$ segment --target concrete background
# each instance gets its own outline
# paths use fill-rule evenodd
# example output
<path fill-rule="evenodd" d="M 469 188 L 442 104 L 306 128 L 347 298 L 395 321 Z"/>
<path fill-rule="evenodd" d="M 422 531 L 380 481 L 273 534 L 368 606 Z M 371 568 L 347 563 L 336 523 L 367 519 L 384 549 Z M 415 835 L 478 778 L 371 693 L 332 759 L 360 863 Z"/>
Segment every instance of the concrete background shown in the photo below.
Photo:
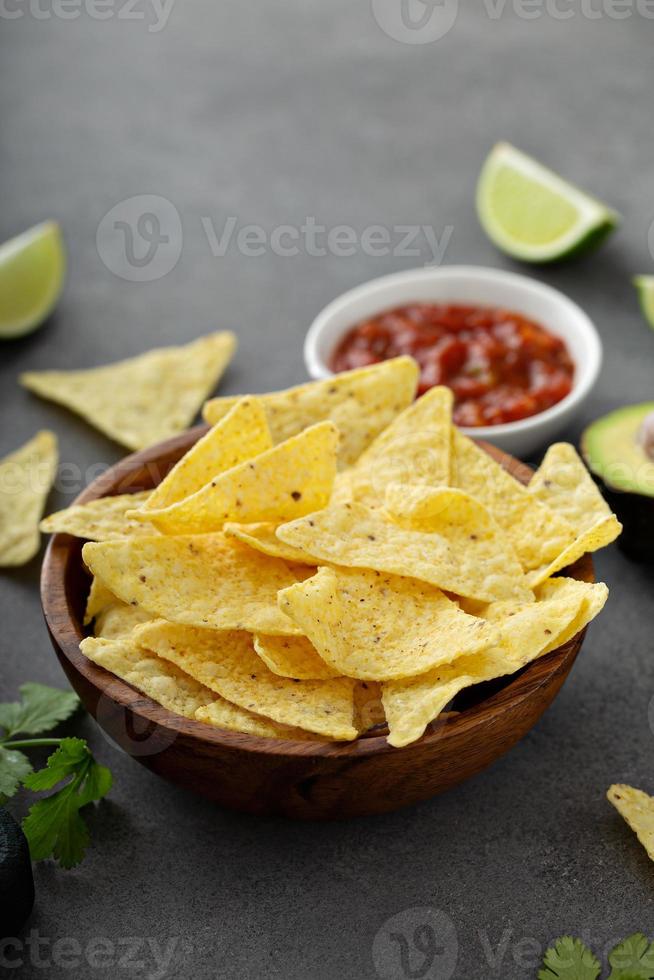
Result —
<path fill-rule="evenodd" d="M 322 305 L 348 287 L 378 275 L 432 261 L 426 238 L 418 236 L 418 255 L 376 254 L 359 240 L 352 256 L 278 255 L 268 242 L 256 257 L 232 238 L 223 256 L 212 254 L 212 230 L 219 239 L 226 222 L 258 225 L 268 235 L 279 225 L 349 225 L 357 232 L 382 224 L 397 246 L 399 225 L 428 225 L 439 239 L 450 233 L 444 260 L 513 268 L 483 236 L 474 214 L 473 193 L 480 162 L 496 139 L 510 139 L 618 208 L 625 220 L 611 241 L 592 258 L 534 273 L 578 300 L 596 322 L 607 346 L 604 372 L 580 425 L 618 404 L 652 398 L 654 338 L 641 318 L 629 276 L 653 268 L 647 235 L 654 215 L 651 112 L 653 23 L 644 4 L 611 5 L 607 0 L 521 6 L 516 1 L 463 4 L 448 34 L 427 44 L 404 43 L 395 3 L 303 0 L 263 4 L 208 0 L 175 2 L 165 24 L 150 0 L 113 0 L 103 8 L 8 0 L 0 16 L 1 240 L 49 216 L 61 221 L 70 255 L 69 280 L 55 316 L 39 333 L 0 351 L 0 452 L 8 452 L 45 425 L 58 431 L 64 469 L 50 507 L 63 506 L 97 465 L 114 463 L 122 452 L 79 419 L 20 390 L 15 377 L 24 368 L 92 366 L 221 327 L 237 331 L 241 349 L 221 388 L 226 393 L 277 388 L 305 378 L 300 348 L 307 325 Z M 229 980 L 372 980 L 376 977 L 533 978 L 545 944 L 562 933 L 582 934 L 599 951 L 636 929 L 654 935 L 652 871 L 645 854 L 603 798 L 611 781 L 630 781 L 652 792 L 654 739 L 647 714 L 653 692 L 652 569 L 631 564 L 612 548 L 596 562 L 613 595 L 564 690 L 545 718 L 516 749 L 485 774 L 443 797 L 394 815 L 334 825 L 300 825 L 227 813 L 162 782 L 110 746 L 90 720 L 78 720 L 68 729 L 85 734 L 116 776 L 110 799 L 92 817 L 93 843 L 85 863 L 68 874 L 47 863 L 36 869 L 37 905 L 31 925 L 43 943 L 8 952 L 14 977 L 220 977 Z M 28 679 L 65 684 L 40 619 L 37 561 L 0 579 L 2 697 L 7 700 Z M 177 211 L 182 225 L 167 247 L 180 259 L 170 272 L 152 281 L 127 281 L 110 270 L 121 257 L 116 241 L 95 239 L 102 216 L 126 198 L 149 194 L 163 196 L 162 226 Z M 432 963 L 413 944 L 430 934 L 440 947 Z M 403 964 L 391 931 L 404 935 L 409 955 Z M 448 0 L 433 16 L 445 19 L 456 7 Z"/>

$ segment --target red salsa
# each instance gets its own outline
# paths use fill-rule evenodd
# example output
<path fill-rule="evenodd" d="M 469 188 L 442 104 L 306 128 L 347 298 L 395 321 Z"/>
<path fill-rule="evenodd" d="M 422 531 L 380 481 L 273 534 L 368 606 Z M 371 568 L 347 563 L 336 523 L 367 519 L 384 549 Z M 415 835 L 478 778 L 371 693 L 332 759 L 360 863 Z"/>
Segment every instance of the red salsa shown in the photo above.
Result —
<path fill-rule="evenodd" d="M 440 383 L 451 388 L 455 397 L 454 419 L 457 425 L 471 427 L 507 423 L 538 414 L 563 399 L 573 388 L 574 364 L 564 342 L 541 325 L 520 314 L 504 309 L 451 304 L 412 303 L 379 314 L 356 325 L 344 336 L 331 357 L 330 367 L 336 372 L 362 367 L 401 355 L 411 355 L 420 365 L 419 394 Z"/>

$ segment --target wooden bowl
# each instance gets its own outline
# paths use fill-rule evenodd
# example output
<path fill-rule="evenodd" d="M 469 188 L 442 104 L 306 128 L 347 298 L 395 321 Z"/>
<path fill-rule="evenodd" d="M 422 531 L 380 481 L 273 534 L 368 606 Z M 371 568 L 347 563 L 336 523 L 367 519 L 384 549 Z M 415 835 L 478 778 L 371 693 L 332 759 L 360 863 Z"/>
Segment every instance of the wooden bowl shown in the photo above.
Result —
<path fill-rule="evenodd" d="M 87 709 L 114 742 L 154 772 L 175 783 L 226 806 L 259 814 L 282 814 L 296 818 L 331 819 L 385 812 L 431 797 L 480 772 L 518 742 L 529 731 L 557 695 L 582 646 L 583 632 L 559 649 L 531 663 L 518 674 L 466 690 L 454 704 L 458 712 L 432 723 L 421 739 L 401 749 L 389 747 L 382 730 L 376 730 L 352 743 L 287 742 L 225 731 L 174 714 L 84 657 L 78 649 L 85 632 L 83 616 L 90 581 L 81 559 L 81 540 L 59 533 L 52 538 L 44 559 L 41 587 L 43 609 L 52 642 L 65 673 Z M 103 496 L 152 488 L 207 428 L 199 427 L 126 458 L 97 479 L 77 499 L 78 504 Z M 528 482 L 532 470 L 500 451 L 482 442 L 485 450 L 524 483 Z M 567 571 L 568 575 L 589 582 L 594 581 L 593 562 L 588 555 Z"/>

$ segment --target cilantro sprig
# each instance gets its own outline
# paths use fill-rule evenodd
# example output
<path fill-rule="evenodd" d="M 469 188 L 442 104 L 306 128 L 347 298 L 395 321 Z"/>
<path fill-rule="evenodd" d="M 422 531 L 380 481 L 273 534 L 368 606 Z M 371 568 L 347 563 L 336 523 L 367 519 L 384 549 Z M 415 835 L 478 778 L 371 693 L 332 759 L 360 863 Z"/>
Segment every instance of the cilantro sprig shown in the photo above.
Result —
<path fill-rule="evenodd" d="M 543 967 L 538 974 L 538 980 L 598 980 L 601 973 L 601 966 L 599 961 L 588 947 L 578 939 L 565 936 L 556 941 L 546 952 Z M 654 945 L 641 933 L 635 933 L 616 946 L 608 957 L 611 972 L 606 980 L 654 980 Z"/>
<path fill-rule="evenodd" d="M 21 701 L 0 704 L 0 801 L 0 805 L 15 795 L 21 785 L 35 792 L 56 789 L 53 793 L 34 802 L 22 824 L 29 846 L 32 860 L 38 861 L 53 856 L 64 868 L 70 868 L 81 862 L 89 841 L 88 827 L 80 811 L 90 803 L 98 801 L 108 793 L 112 783 L 111 771 L 96 762 L 85 740 L 78 738 L 36 737 L 68 719 L 78 708 L 79 700 L 75 694 L 34 683 L 26 683 L 20 689 Z M 35 772 L 25 751 L 41 747 L 55 747 L 43 769 Z"/>
<path fill-rule="evenodd" d="M 568 936 L 564 936 L 556 941 L 553 947 L 547 950 L 544 959 L 544 969 L 539 972 L 538 980 L 597 980 L 600 975 L 601 967 L 599 962 L 591 951 L 579 940 Z"/>

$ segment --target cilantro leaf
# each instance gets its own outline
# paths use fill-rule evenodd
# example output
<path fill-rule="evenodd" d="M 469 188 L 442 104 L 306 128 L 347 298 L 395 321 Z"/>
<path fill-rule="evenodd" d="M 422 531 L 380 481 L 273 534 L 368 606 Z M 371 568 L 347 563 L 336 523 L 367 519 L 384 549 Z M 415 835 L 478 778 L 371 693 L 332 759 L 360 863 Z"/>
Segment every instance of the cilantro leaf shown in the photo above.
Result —
<path fill-rule="evenodd" d="M 609 956 L 609 963 L 613 969 L 608 980 L 654 980 L 654 944 L 650 945 L 648 939 L 641 933 L 635 933 L 616 946 Z"/>
<path fill-rule="evenodd" d="M 597 980 L 600 975 L 601 967 L 599 962 L 593 954 L 580 940 L 566 936 L 557 940 L 553 946 L 547 950 L 544 959 L 544 969 L 539 971 L 538 980 Z"/>
<path fill-rule="evenodd" d="M 28 841 L 32 860 L 37 861 L 53 856 L 67 869 L 81 862 L 89 841 L 88 828 L 79 811 L 88 804 L 105 796 L 111 787 L 112 779 L 110 771 L 96 762 L 84 740 L 76 738 L 66 738 L 48 760 L 45 769 L 30 775 L 25 779 L 25 785 L 31 789 L 50 789 L 69 776 L 69 781 L 53 794 L 33 804 L 23 822 L 22 827 Z"/>
<path fill-rule="evenodd" d="M 0 727 L 5 729 L 5 739 L 19 733 L 34 735 L 51 729 L 71 715 L 79 705 L 79 700 L 76 694 L 36 683 L 26 683 L 20 687 L 21 701 L 0 704 Z"/>
<path fill-rule="evenodd" d="M 79 738 L 64 738 L 56 751 L 49 756 L 45 768 L 37 772 L 30 773 L 24 781 L 25 787 L 34 791 L 38 791 L 50 789 L 67 776 L 77 771 L 80 766 L 90 755 L 86 742 Z"/>
<path fill-rule="evenodd" d="M 13 796 L 17 791 L 21 783 L 32 769 L 29 759 L 21 752 L 0 746 L 0 802 Z"/>

